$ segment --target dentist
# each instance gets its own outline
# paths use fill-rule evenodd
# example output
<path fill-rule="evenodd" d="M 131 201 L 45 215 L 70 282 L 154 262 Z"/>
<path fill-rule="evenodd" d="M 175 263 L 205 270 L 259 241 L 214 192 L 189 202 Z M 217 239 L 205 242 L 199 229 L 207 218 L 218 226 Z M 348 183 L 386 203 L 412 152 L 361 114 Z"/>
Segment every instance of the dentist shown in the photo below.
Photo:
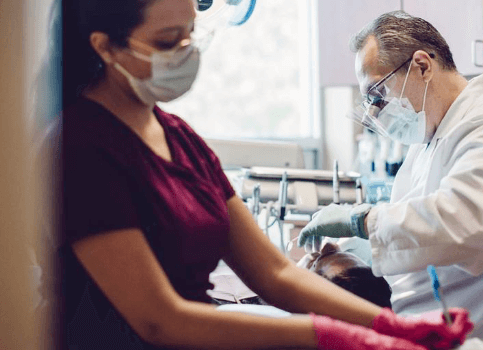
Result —
<path fill-rule="evenodd" d="M 468 81 L 458 73 L 448 46 L 437 30 L 428 22 L 400 11 L 382 15 L 362 29 L 352 40 L 352 49 L 356 54 L 356 72 L 364 102 L 352 117 L 365 126 L 383 135 L 411 146 L 405 160 L 394 181 L 390 203 L 372 206 L 365 204 L 352 208 L 332 204 L 321 210 L 302 231 L 298 242 L 299 246 L 318 242 L 322 236 L 339 237 L 356 236 L 370 240 L 372 252 L 372 268 L 375 275 L 387 277 L 393 290 L 393 308 L 395 312 L 412 314 L 439 308 L 432 295 L 430 281 L 426 271 L 427 265 L 437 265 L 447 305 L 467 308 L 476 324 L 473 336 L 483 338 L 483 305 L 481 297 L 483 284 L 483 75 Z"/>

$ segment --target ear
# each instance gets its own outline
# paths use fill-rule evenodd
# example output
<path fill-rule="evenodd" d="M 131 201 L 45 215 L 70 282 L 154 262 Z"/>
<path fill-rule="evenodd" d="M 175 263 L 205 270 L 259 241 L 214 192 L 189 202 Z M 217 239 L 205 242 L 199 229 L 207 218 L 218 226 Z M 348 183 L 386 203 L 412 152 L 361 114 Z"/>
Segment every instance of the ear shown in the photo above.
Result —
<path fill-rule="evenodd" d="M 419 50 L 415 52 L 413 56 L 414 60 L 418 67 L 424 82 L 428 82 L 432 79 L 434 72 L 434 66 L 435 62 L 427 52 L 422 50 Z"/>
<path fill-rule="evenodd" d="M 111 48 L 108 35 L 104 33 L 96 31 L 91 33 L 90 38 L 90 43 L 93 48 L 106 64 L 109 64 L 113 62 Z"/>

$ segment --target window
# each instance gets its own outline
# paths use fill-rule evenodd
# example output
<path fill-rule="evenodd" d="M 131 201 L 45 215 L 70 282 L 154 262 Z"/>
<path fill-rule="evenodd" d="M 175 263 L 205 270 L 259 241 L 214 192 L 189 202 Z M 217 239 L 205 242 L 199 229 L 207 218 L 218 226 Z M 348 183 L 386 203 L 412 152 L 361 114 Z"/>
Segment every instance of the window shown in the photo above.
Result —
<path fill-rule="evenodd" d="M 161 105 L 164 110 L 178 115 L 192 125 L 196 131 L 205 137 L 216 138 L 253 138 L 303 140 L 320 138 L 319 92 L 318 85 L 317 32 L 316 26 L 317 0 L 262 0 L 257 3 L 253 16 L 242 26 L 219 30 L 208 48 L 202 55 L 199 75 L 191 91 L 181 98 L 170 103 Z"/>

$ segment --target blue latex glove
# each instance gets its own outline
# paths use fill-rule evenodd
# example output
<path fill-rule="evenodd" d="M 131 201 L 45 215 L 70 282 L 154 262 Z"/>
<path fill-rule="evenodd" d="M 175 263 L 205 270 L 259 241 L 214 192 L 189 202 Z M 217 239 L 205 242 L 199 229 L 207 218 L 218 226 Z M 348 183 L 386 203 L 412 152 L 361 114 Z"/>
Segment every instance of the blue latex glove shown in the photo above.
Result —
<path fill-rule="evenodd" d="M 331 204 L 313 215 L 312 219 L 301 231 L 298 240 L 298 246 L 302 247 L 308 242 L 320 241 L 322 236 L 333 237 L 337 238 L 344 237 L 350 237 L 354 236 L 366 239 L 368 239 L 368 235 L 365 231 L 364 224 L 364 219 L 372 207 L 370 204 L 365 203 L 355 207 L 348 205 L 343 205 Z"/>

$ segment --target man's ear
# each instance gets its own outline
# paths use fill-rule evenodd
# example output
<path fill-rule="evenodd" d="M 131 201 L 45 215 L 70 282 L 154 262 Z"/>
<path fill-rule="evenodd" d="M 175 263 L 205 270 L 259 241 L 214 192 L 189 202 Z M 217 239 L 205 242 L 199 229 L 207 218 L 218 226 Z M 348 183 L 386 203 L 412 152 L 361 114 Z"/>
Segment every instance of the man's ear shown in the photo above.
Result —
<path fill-rule="evenodd" d="M 112 54 L 109 37 L 106 33 L 96 31 L 91 33 L 90 38 L 90 43 L 93 48 L 100 57 L 101 57 L 105 64 L 109 64 L 113 62 Z"/>
<path fill-rule="evenodd" d="M 431 56 L 427 52 L 422 50 L 418 50 L 413 54 L 414 61 L 418 66 L 418 68 L 421 73 L 422 77 L 425 82 L 429 82 L 432 78 L 434 73 L 434 65 L 435 63 Z"/>

